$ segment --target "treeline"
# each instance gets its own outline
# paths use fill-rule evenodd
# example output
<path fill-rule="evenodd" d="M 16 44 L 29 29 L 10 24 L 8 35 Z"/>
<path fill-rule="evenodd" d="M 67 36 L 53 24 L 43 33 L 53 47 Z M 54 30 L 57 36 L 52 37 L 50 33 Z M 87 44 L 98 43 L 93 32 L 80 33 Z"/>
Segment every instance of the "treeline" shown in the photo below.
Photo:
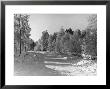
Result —
<path fill-rule="evenodd" d="M 36 42 L 35 52 L 36 51 L 46 51 L 53 52 L 61 54 L 78 55 L 86 55 L 97 56 L 97 16 L 95 15 L 93 15 L 89 17 L 88 22 L 89 23 L 86 29 L 84 30 L 77 29 L 75 30 L 71 28 L 66 29 L 62 28 L 61 28 L 59 32 L 54 32 L 53 34 L 49 34 L 47 30 L 42 32 L 42 36 L 40 40 Z"/>
<path fill-rule="evenodd" d="M 85 30 L 82 31 L 78 29 L 74 31 L 70 28 L 65 30 L 66 29 L 61 28 L 59 32 L 54 32 L 53 34 L 49 34 L 47 30 L 42 32 L 42 36 L 40 40 L 37 43 L 36 41 L 36 45 L 35 50 L 38 51 L 44 51 L 55 52 L 61 54 L 65 54 L 74 55 L 72 54 L 80 55 L 84 53 L 84 54 L 86 53 L 87 54 L 96 56 L 97 54 L 97 36 L 96 31 L 92 31 L 96 29 L 91 29 L 93 30 L 89 29 Z"/>
<path fill-rule="evenodd" d="M 42 32 L 42 35 L 40 39 L 36 42 L 33 41 L 30 37 L 30 33 L 31 29 L 29 25 L 29 15 L 23 14 L 15 14 L 14 17 L 14 53 L 15 55 L 19 55 L 23 53 L 24 52 L 32 50 L 39 51 L 45 51 L 54 52 L 60 54 L 73 55 L 81 55 L 85 54 L 86 55 L 97 56 L 97 15 L 91 15 L 88 20 L 88 25 L 86 29 L 85 30 L 75 29 L 70 28 L 64 29 L 63 27 L 58 31 L 60 32 L 54 32 L 53 34 L 49 34 L 47 30 Z"/>

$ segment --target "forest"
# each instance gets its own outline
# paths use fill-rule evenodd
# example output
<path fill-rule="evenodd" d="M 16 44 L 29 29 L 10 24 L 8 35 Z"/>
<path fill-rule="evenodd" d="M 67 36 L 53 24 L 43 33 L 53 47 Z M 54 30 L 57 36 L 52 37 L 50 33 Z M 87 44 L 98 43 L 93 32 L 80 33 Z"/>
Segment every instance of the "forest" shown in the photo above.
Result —
<path fill-rule="evenodd" d="M 30 26 L 29 21 L 30 15 L 24 14 L 14 14 L 14 75 L 19 76 L 70 76 L 87 75 L 85 76 L 92 75 L 96 75 L 97 65 L 97 15 L 90 15 L 88 19 L 88 24 L 86 28 L 82 30 L 83 29 L 73 29 L 72 27 L 66 28 L 65 29 L 62 25 L 61 28 L 59 30 L 55 31 L 54 30 L 52 35 L 48 31 L 48 29 L 44 29 L 40 38 L 38 39 L 40 40 L 34 41 L 30 36 L 32 35 L 31 32 L 33 30 Z M 38 30 L 42 30 L 40 29 L 35 29 Z"/>
<path fill-rule="evenodd" d="M 38 51 L 43 51 L 56 54 L 65 55 L 69 56 L 70 55 L 74 55 L 82 57 L 85 59 L 97 59 L 97 15 L 91 15 L 88 19 L 88 24 L 87 28 L 83 30 L 77 29 L 68 28 L 64 29 L 63 26 L 59 30 L 58 32 L 54 32 L 53 34 L 49 34 L 47 29 L 42 32 L 42 36 L 41 37 L 38 41 L 34 42 L 34 40 L 30 38 L 30 33 L 32 29 L 30 27 L 29 22 L 29 18 L 30 16 L 26 14 L 15 14 L 14 17 L 14 54 L 15 56 L 19 56 L 26 53 L 26 52 L 31 51 L 37 52 Z M 39 30 L 41 29 L 37 29 L 35 30 Z"/>

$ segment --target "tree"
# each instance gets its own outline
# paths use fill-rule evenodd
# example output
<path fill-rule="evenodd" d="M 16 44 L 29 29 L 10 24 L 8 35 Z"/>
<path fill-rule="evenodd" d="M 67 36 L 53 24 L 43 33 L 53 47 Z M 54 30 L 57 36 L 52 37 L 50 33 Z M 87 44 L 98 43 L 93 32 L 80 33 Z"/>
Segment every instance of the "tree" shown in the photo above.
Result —
<path fill-rule="evenodd" d="M 97 56 L 97 15 L 91 15 L 88 20 L 89 23 L 86 30 L 86 35 L 84 39 L 85 43 L 85 53 L 92 56 Z"/>
<path fill-rule="evenodd" d="M 44 31 L 43 30 L 41 39 L 42 49 L 43 51 L 47 51 L 48 47 L 48 41 L 49 35 L 47 31 L 48 30 Z"/>
<path fill-rule="evenodd" d="M 53 40 L 53 36 L 54 35 L 50 34 L 48 40 L 48 49 L 49 51 L 53 51 L 53 43 L 52 45 Z"/>
<path fill-rule="evenodd" d="M 55 32 L 54 31 L 53 37 L 53 41 L 56 41 L 57 35 L 59 33 Z"/>
<path fill-rule="evenodd" d="M 87 28 L 89 29 L 93 29 L 96 30 L 97 28 L 97 15 L 95 14 L 91 15 L 90 15 L 88 19 L 88 21 L 89 23 Z"/>
<path fill-rule="evenodd" d="M 65 29 L 64 31 L 63 26 L 58 33 L 57 36 L 56 40 L 55 51 L 59 53 L 62 53 L 63 44 L 62 46 L 61 38 L 65 35 Z"/>
<path fill-rule="evenodd" d="M 91 55 L 93 56 L 97 56 L 97 40 L 96 35 L 98 34 L 94 33 L 91 35 L 87 35 L 85 42 L 86 40 L 86 46 L 87 44 L 86 48 L 86 52 Z"/>
<path fill-rule="evenodd" d="M 81 47 L 81 37 L 80 39 L 81 34 L 79 34 L 80 30 L 77 30 L 73 32 L 75 33 L 70 37 L 70 51 L 73 53 L 77 54 L 81 54 L 81 50 L 82 52 Z"/>
<path fill-rule="evenodd" d="M 61 28 L 57 35 L 57 39 L 61 40 L 61 37 L 65 35 L 65 31 L 63 27 L 61 27 Z"/>
<path fill-rule="evenodd" d="M 66 54 L 66 53 L 70 51 L 70 33 L 66 32 L 64 36 L 61 38 L 62 48 L 62 52 Z"/>
<path fill-rule="evenodd" d="M 41 51 L 41 44 L 37 43 L 39 44 L 36 44 L 35 48 L 34 46 L 34 51 Z"/>
<path fill-rule="evenodd" d="M 71 28 L 68 29 L 67 28 L 65 32 L 70 34 L 73 35 L 74 31 L 73 32 Z"/>
<path fill-rule="evenodd" d="M 59 53 L 69 54 L 73 53 L 77 54 L 81 54 L 81 38 L 80 40 L 81 35 L 81 31 L 79 29 L 75 31 L 71 31 L 73 30 L 70 28 L 68 29 L 66 29 L 66 31 L 63 29 L 61 29 L 58 33 L 56 41 L 56 51 Z"/>
<path fill-rule="evenodd" d="M 20 55 L 24 49 L 24 52 L 27 47 L 28 49 L 27 45 L 29 42 L 29 38 L 31 29 L 28 22 L 29 22 L 29 15 L 23 14 L 14 14 L 14 47 L 18 53 L 19 50 Z"/>
<path fill-rule="evenodd" d="M 32 50 L 33 52 L 35 45 L 36 47 L 36 43 L 31 39 L 30 40 L 29 46 L 30 44 L 29 50 Z"/>

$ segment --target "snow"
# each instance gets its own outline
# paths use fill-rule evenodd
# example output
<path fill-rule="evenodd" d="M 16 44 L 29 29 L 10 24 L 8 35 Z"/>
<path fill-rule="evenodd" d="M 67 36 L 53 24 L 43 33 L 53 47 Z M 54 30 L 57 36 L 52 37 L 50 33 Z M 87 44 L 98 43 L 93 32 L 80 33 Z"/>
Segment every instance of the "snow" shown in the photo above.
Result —
<path fill-rule="evenodd" d="M 46 65 L 46 67 L 57 71 L 61 74 L 63 75 L 76 76 L 83 76 L 81 75 L 86 76 L 95 76 L 96 74 L 97 64 L 92 62 L 91 60 L 83 60 L 79 62 L 78 63 L 67 66 L 58 66 L 50 65 Z"/>
<path fill-rule="evenodd" d="M 92 63 L 92 60 L 83 60 L 75 64 L 72 65 L 83 65 L 89 63 L 89 64 Z"/>
<path fill-rule="evenodd" d="M 51 58 L 45 57 L 45 59 L 55 59 L 62 60 L 66 60 L 67 58 L 68 57 L 56 58 Z"/>
<path fill-rule="evenodd" d="M 67 63 L 57 62 L 50 61 L 46 61 L 43 63 L 47 63 L 58 64 L 69 64 L 71 63 Z"/>

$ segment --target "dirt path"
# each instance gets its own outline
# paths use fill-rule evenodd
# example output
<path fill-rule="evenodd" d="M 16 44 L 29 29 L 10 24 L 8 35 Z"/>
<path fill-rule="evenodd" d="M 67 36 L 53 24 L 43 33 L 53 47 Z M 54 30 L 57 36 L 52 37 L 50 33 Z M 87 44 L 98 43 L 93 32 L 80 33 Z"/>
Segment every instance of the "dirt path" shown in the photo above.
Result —
<path fill-rule="evenodd" d="M 45 67 L 45 65 L 40 63 L 28 64 L 23 64 L 15 63 L 14 70 L 14 75 L 17 76 L 58 76 L 62 75 L 60 74 L 56 71 Z"/>

